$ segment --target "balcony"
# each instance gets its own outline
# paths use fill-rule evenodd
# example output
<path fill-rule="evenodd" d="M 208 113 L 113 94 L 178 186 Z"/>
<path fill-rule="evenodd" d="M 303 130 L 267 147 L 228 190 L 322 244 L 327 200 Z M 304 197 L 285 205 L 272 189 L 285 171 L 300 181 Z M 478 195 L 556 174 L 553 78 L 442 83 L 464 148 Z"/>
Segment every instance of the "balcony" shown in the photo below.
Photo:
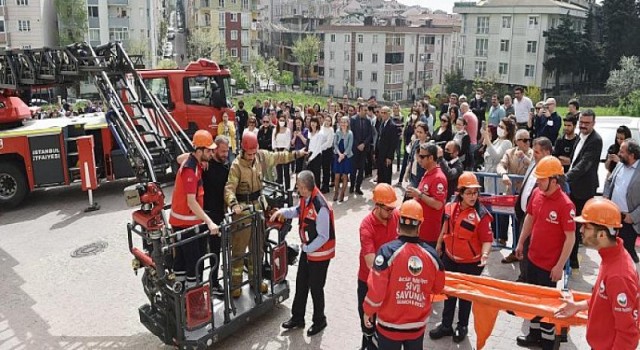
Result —
<path fill-rule="evenodd" d="M 202 9 L 206 8 L 210 8 L 211 4 L 211 1 L 209 0 L 200 0 L 200 8 Z"/>
<path fill-rule="evenodd" d="M 4 47 L 8 46 L 10 40 L 10 34 L 8 33 L 0 33 L 0 46 Z"/>
<path fill-rule="evenodd" d="M 89 28 L 100 28 L 99 18 L 97 17 L 89 17 L 89 22 L 88 20 L 89 26 Z"/>
<path fill-rule="evenodd" d="M 108 6 L 116 6 L 129 5 L 129 0 L 108 0 L 107 2 Z"/>
<path fill-rule="evenodd" d="M 6 7 L 4 6 L 0 6 L 0 16 L 6 16 Z"/>
<path fill-rule="evenodd" d="M 109 17 L 109 27 L 111 28 L 116 27 L 129 28 L 129 18 L 127 17 Z"/>

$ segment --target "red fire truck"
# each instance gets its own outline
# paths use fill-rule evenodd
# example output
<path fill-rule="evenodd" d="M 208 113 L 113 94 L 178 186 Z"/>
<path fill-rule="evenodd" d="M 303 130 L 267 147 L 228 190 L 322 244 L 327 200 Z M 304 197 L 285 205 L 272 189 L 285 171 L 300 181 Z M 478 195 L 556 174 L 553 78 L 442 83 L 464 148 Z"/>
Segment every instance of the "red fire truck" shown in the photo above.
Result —
<path fill-rule="evenodd" d="M 70 185 L 79 181 L 84 172 L 79 165 L 82 148 L 78 148 L 79 139 L 88 136 L 93 137 L 95 168 L 88 172 L 99 180 L 111 180 L 136 176 L 141 181 L 152 181 L 175 170 L 175 155 L 191 150 L 190 137 L 197 129 L 209 129 L 215 136 L 217 123 L 225 111 L 233 121 L 235 116 L 228 103 L 230 72 L 212 61 L 203 59 L 190 63 L 185 69 L 163 70 L 144 70 L 141 56 L 128 56 L 120 43 L 110 43 L 97 47 L 92 47 L 86 44 L 74 44 L 66 47 L 17 50 L 0 50 L 0 165 L 0 207 L 8 208 L 18 206 L 30 191 L 45 187 Z M 68 86 L 90 78 L 96 86 L 104 105 L 104 112 L 40 120 L 31 119 L 30 110 L 17 95 L 44 86 Z"/>

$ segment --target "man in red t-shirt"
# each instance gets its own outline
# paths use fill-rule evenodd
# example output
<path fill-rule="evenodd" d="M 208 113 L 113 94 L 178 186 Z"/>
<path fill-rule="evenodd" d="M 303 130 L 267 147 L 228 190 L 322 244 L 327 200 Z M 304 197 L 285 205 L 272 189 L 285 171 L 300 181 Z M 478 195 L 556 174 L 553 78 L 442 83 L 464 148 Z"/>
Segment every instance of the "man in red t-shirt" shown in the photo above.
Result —
<path fill-rule="evenodd" d="M 575 206 L 569 198 L 562 190 L 558 182 L 564 175 L 564 169 L 559 159 L 552 156 L 546 156 L 538 162 L 533 174 L 536 178 L 537 188 L 534 190 L 527 206 L 527 212 L 516 251 L 516 257 L 521 260 L 523 256 L 523 242 L 530 236 L 526 282 L 532 284 L 550 287 L 554 287 L 562 277 L 564 267 L 573 247 L 575 236 Z M 556 342 L 554 324 L 539 322 L 541 318 L 536 317 L 531 322 L 529 335 L 517 337 L 517 345 L 524 346 L 541 345 L 543 349 L 553 349 Z"/>
<path fill-rule="evenodd" d="M 397 238 L 398 233 L 399 211 L 396 209 L 397 205 L 397 197 L 395 192 L 391 185 L 385 183 L 381 183 L 376 186 L 373 191 L 373 199 L 375 206 L 371 213 L 364 218 L 360 226 L 360 237 L 361 247 L 359 260 L 360 260 L 358 275 L 358 310 L 360 317 L 361 328 L 363 333 L 361 349 L 368 350 L 372 337 L 375 332 L 375 327 L 367 328 L 364 323 L 363 318 L 364 314 L 363 307 L 363 302 L 368 291 L 367 282 L 370 270 L 374 263 L 375 255 L 381 246 Z"/>
<path fill-rule="evenodd" d="M 448 182 L 446 176 L 437 164 L 438 147 L 434 144 L 428 143 L 420 144 L 418 157 L 419 165 L 425 169 L 425 173 L 417 189 L 412 187 L 407 187 L 407 195 L 419 202 L 423 209 L 424 220 L 420 226 L 419 237 L 425 242 L 435 248 L 442 226 L 442 219 L 444 211 L 444 207 L 447 197 Z"/>

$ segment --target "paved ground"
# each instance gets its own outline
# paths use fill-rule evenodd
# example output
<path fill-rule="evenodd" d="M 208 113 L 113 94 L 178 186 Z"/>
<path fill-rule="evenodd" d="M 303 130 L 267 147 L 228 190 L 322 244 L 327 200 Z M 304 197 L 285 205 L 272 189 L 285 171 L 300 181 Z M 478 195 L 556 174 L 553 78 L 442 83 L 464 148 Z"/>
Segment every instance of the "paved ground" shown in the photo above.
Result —
<path fill-rule="evenodd" d="M 86 197 L 78 188 L 56 189 L 33 193 L 19 210 L 0 213 L 0 349 L 153 349 L 166 348 L 138 322 L 137 309 L 145 300 L 138 277 L 132 273 L 126 240 L 126 226 L 132 210 L 125 206 L 122 190 L 128 183 L 119 182 L 103 185 L 96 193 L 96 199 L 103 206 L 99 212 L 82 213 L 87 204 Z M 356 282 L 359 243 L 358 236 L 359 223 L 371 208 L 371 183 L 366 183 L 364 197 L 356 196 L 334 207 L 337 226 L 337 256 L 331 263 L 326 289 L 328 329 L 313 338 L 307 338 L 304 331 L 283 332 L 279 325 L 289 317 L 292 298 L 261 319 L 250 325 L 242 333 L 227 339 L 213 348 L 220 349 L 358 349 L 360 337 L 356 300 Z M 501 313 L 485 349 L 516 349 L 515 338 L 525 328 L 521 319 Z M 571 278 L 571 288 L 588 292 L 595 279 L 599 257 L 595 251 L 582 251 L 582 273 Z M 484 274 L 499 278 L 515 280 L 517 272 L 515 265 L 503 265 L 499 261 L 508 251 L 494 251 Z M 425 349 L 472 349 L 476 338 L 471 330 L 468 341 L 455 345 L 450 338 L 435 342 L 425 340 Z M 102 253 L 81 258 L 72 258 L 71 253 L 79 247 L 94 242 L 107 243 L 107 248 Z M 584 327 L 570 330 L 569 343 L 561 345 L 563 349 L 587 349 Z M 430 320 L 429 330 L 439 321 L 442 305 L 437 305 Z M 310 304 L 306 324 L 311 324 Z M 296 266 L 290 270 L 290 276 L 295 276 Z"/>

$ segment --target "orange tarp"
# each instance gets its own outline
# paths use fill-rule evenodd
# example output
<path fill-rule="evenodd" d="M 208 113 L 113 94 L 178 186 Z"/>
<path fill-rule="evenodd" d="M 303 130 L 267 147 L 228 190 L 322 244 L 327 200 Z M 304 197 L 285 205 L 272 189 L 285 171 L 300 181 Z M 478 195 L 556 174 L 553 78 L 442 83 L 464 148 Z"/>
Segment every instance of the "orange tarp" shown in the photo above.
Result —
<path fill-rule="evenodd" d="M 480 276 L 474 276 L 460 273 L 446 272 L 446 281 L 443 294 L 473 302 L 472 310 L 474 317 L 474 326 L 477 337 L 477 349 L 483 348 L 494 327 L 499 310 L 510 311 L 517 316 L 527 319 L 531 319 L 537 316 L 543 317 L 543 322 L 556 324 L 556 332 L 565 327 L 587 324 L 587 312 L 581 312 L 569 318 L 554 318 L 555 311 L 564 304 L 563 299 L 571 295 L 576 302 L 590 298 L 590 294 L 575 291 L 565 292 L 552 288 L 501 280 Z M 446 296 L 435 296 L 434 301 L 445 300 Z"/>

